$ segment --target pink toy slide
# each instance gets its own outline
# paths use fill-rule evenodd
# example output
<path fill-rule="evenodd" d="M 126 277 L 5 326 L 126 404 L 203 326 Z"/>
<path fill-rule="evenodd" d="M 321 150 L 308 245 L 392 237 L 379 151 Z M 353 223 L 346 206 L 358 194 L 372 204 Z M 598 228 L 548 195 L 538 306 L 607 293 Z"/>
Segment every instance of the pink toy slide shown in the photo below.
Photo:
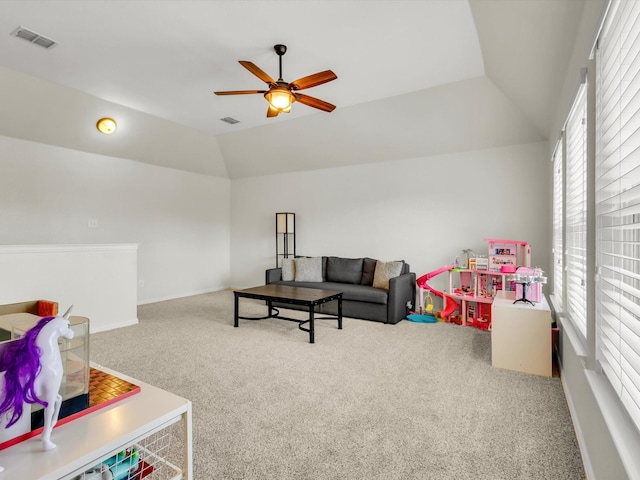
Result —
<path fill-rule="evenodd" d="M 440 317 L 447 318 L 458 308 L 457 302 L 449 297 L 445 297 L 442 292 L 435 289 L 427 283 L 430 279 L 442 273 L 452 270 L 455 266 L 444 266 L 436 270 L 428 273 L 418 278 L 416 282 L 420 290 L 420 296 L 421 306 L 424 302 L 424 291 L 426 290 L 443 299 L 444 303 L 443 309 L 440 313 Z"/>

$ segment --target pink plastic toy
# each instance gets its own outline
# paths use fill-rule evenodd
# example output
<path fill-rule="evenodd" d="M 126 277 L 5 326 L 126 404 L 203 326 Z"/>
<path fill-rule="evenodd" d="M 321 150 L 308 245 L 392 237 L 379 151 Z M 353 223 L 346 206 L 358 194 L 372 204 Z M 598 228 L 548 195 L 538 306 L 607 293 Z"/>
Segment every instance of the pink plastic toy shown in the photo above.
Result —
<path fill-rule="evenodd" d="M 503 239 L 489 238 L 485 238 L 484 241 L 489 243 L 489 269 L 494 270 L 501 271 L 503 266 L 510 267 L 524 266 L 529 267 L 531 264 L 531 246 L 525 241 Z"/>
<path fill-rule="evenodd" d="M 447 318 L 457 309 L 457 304 L 454 300 L 444 296 L 442 292 L 437 290 L 430 286 L 426 283 L 432 278 L 447 271 L 453 270 L 454 266 L 444 266 L 436 270 L 428 273 L 418 278 L 416 282 L 419 288 L 421 305 L 423 305 L 424 301 L 425 290 L 432 293 L 438 297 L 443 298 L 444 304 L 443 310 L 440 313 L 440 317 Z"/>

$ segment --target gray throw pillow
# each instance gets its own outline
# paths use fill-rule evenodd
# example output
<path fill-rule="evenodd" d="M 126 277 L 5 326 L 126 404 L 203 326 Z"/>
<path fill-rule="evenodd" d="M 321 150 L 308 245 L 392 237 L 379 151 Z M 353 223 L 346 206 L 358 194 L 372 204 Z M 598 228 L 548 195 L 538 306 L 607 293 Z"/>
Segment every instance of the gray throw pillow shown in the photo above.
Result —
<path fill-rule="evenodd" d="M 295 259 L 295 275 L 294 277 L 296 282 L 323 282 L 322 273 L 322 257 L 314 257 L 308 258 L 302 257 Z"/>
<path fill-rule="evenodd" d="M 295 266 L 294 259 L 290 258 L 284 258 L 281 265 L 282 271 L 281 276 L 283 281 L 293 281 L 295 273 Z"/>
<path fill-rule="evenodd" d="M 378 260 L 367 257 L 365 257 L 363 261 L 363 268 L 361 285 L 373 286 L 373 283 L 375 268 Z"/>
<path fill-rule="evenodd" d="M 326 278 L 328 282 L 334 282 L 352 284 L 360 284 L 362 278 L 363 264 L 363 259 L 361 258 L 354 259 L 335 257 L 328 257 L 326 272 Z"/>
<path fill-rule="evenodd" d="M 386 262 L 377 261 L 377 262 L 374 274 L 373 287 L 382 289 L 389 290 L 389 280 L 400 275 L 403 267 L 403 262 L 398 261 Z"/>

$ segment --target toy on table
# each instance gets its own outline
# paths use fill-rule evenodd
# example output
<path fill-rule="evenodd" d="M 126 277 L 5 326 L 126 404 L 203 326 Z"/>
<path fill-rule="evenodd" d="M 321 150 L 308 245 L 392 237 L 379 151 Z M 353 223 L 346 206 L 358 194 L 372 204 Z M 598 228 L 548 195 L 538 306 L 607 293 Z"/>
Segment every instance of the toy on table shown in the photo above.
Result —
<path fill-rule="evenodd" d="M 4 379 L 0 393 L 0 416 L 9 416 L 9 421 L 4 428 L 13 426 L 23 416 L 25 403 L 33 404 L 38 403 L 44 407 L 44 428 L 42 434 L 42 445 L 44 450 L 51 450 L 57 446 L 51 441 L 51 432 L 57 421 L 62 401 L 59 391 L 63 374 L 63 368 L 58 341 L 60 337 L 70 340 L 75 336 L 69 322 L 71 308 L 62 316 L 43 317 L 19 339 L 12 342 L 4 351 L 0 360 L 0 371 L 4 371 Z"/>
<path fill-rule="evenodd" d="M 521 267 L 517 269 L 515 274 L 509 276 L 511 280 L 517 284 L 516 293 L 517 299 L 512 303 L 527 303 L 533 306 L 535 302 L 540 302 L 542 295 L 542 284 L 547 284 L 547 278 L 543 275 L 543 271 L 539 268 Z"/>

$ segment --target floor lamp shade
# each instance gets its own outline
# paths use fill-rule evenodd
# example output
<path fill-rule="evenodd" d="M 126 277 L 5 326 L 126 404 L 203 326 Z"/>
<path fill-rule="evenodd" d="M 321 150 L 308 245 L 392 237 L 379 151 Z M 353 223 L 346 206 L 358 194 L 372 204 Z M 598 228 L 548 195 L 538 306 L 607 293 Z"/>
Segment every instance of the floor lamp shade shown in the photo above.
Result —
<path fill-rule="evenodd" d="M 276 267 L 281 267 L 281 260 L 296 255 L 295 224 L 295 213 L 283 212 L 281 213 L 276 213 Z"/>
<path fill-rule="evenodd" d="M 287 233 L 291 234 L 295 233 L 295 213 L 276 213 L 276 232 L 279 234 L 283 234 Z"/>

